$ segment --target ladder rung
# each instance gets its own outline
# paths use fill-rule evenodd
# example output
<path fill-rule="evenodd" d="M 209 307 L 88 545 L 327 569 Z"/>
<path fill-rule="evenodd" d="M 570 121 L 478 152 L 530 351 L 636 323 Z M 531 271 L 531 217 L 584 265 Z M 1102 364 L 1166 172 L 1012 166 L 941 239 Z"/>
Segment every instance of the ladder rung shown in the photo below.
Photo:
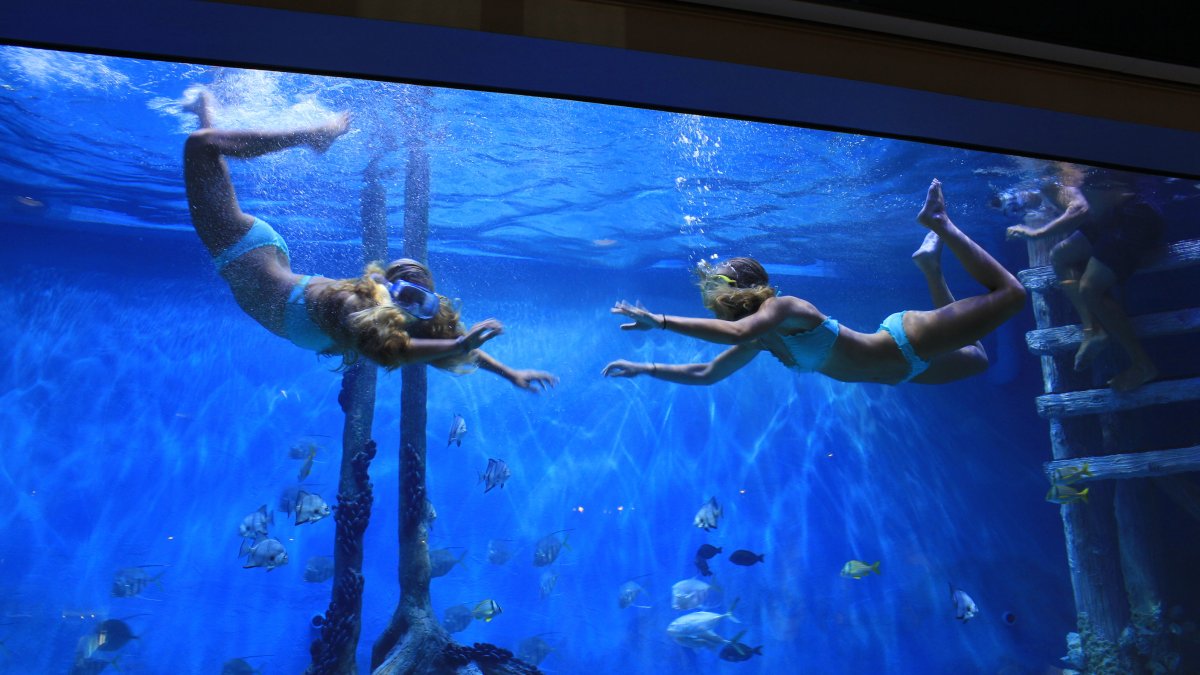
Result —
<path fill-rule="evenodd" d="M 1200 377 L 1190 379 L 1152 382 L 1129 392 L 1119 393 L 1107 388 L 1043 395 L 1036 398 L 1038 414 L 1044 418 L 1060 418 L 1129 410 L 1150 406 L 1200 399 Z"/>
<path fill-rule="evenodd" d="M 1139 270 L 1139 272 L 1155 272 L 1176 269 L 1200 263 L 1200 240 L 1182 240 L 1168 245 L 1164 254 L 1155 259 L 1151 264 Z M 1054 285 L 1056 280 L 1052 267 L 1044 266 L 1024 270 L 1018 273 L 1018 278 L 1027 289 L 1034 292 L 1043 292 Z"/>
<path fill-rule="evenodd" d="M 1200 331 L 1200 309 L 1185 309 L 1176 311 L 1141 316 L 1132 319 L 1138 337 L 1158 337 Z M 1076 350 L 1081 340 L 1081 326 L 1076 324 L 1065 326 L 1034 330 L 1027 333 L 1026 340 L 1029 350 L 1036 355 L 1052 355 Z"/>
<path fill-rule="evenodd" d="M 1079 471 L 1086 463 L 1090 476 L 1080 477 L 1078 483 L 1108 479 L 1119 479 L 1158 476 L 1193 471 L 1200 471 L 1200 445 L 1185 448 L 1059 460 L 1048 462 L 1043 466 L 1048 479 L 1053 482 L 1057 470 Z"/>

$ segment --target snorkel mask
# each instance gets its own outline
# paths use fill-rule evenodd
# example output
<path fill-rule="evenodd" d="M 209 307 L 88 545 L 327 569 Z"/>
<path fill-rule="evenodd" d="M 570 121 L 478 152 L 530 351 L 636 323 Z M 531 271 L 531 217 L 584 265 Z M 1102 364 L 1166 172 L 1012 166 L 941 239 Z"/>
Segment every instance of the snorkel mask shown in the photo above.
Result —
<path fill-rule="evenodd" d="M 992 197 L 989 203 L 991 207 L 999 210 L 1009 217 L 1021 217 L 1030 211 L 1042 205 L 1042 196 L 1036 191 L 1010 189 L 1001 192 Z"/>
<path fill-rule="evenodd" d="M 440 299 L 437 294 L 419 285 L 402 280 L 398 280 L 392 283 L 384 283 L 395 306 L 419 320 L 427 320 L 433 318 L 438 312 L 440 305 Z"/>

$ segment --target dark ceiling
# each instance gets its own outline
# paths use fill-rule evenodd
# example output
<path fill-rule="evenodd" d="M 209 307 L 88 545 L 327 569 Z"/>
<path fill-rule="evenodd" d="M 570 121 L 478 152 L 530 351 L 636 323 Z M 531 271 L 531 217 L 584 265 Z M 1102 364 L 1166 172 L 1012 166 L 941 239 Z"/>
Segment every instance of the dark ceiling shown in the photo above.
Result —
<path fill-rule="evenodd" d="M 1192 67 L 1200 67 L 1200 44 L 1197 40 L 1197 26 L 1186 9 L 1192 3 L 1150 0 L 1122 3 L 1112 3 L 1048 0 L 1037 3 L 1026 2 L 996 3 L 899 0 L 841 0 L 810 3 L 874 13 L 1124 56 Z"/>

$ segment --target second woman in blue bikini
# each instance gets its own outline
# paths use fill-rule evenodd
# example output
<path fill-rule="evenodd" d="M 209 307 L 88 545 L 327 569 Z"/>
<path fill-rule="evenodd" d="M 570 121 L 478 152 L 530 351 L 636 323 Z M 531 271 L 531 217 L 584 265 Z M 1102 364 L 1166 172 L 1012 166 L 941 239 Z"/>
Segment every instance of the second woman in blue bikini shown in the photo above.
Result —
<path fill-rule="evenodd" d="M 861 333 L 840 325 L 804 299 L 779 295 L 769 286 L 766 270 L 752 258 L 733 258 L 715 268 L 702 282 L 705 305 L 716 315 L 715 319 L 680 317 L 653 313 L 642 307 L 619 301 L 611 311 L 634 320 L 621 326 L 627 330 L 664 329 L 711 342 L 733 345 L 708 363 L 686 364 L 637 363 L 621 360 L 607 364 L 602 373 L 613 378 L 646 375 L 681 384 L 710 384 L 725 378 L 750 362 L 760 351 L 768 351 L 789 367 L 802 372 L 817 372 L 841 381 L 897 384 L 910 381 L 927 384 L 946 383 L 985 371 L 989 359 L 978 341 L 1022 309 L 1027 294 L 1016 278 L 956 227 L 947 216 L 940 184 L 935 178 L 917 220 L 930 231 L 913 258 L 926 277 L 935 309 L 927 311 L 904 311 L 890 315 L 875 333 Z M 940 270 L 940 251 L 945 244 L 973 278 L 988 290 L 985 294 L 955 301 Z"/>

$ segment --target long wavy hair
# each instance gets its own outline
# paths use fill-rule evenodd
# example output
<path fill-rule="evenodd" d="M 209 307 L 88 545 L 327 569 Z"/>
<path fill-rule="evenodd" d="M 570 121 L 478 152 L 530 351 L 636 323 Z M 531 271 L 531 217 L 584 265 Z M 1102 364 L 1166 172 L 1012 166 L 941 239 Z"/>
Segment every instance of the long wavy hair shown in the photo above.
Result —
<path fill-rule="evenodd" d="M 777 290 L 768 285 L 769 281 L 768 274 L 759 262 L 750 257 L 736 257 L 728 260 L 711 270 L 701 270 L 699 284 L 702 293 L 703 303 L 718 319 L 734 321 L 755 313 L 766 299 L 777 296 Z M 732 279 L 732 284 L 722 279 L 717 279 L 718 274 Z"/>
<path fill-rule="evenodd" d="M 384 284 L 402 280 L 434 290 L 432 274 L 426 266 L 415 260 L 401 259 L 392 262 L 385 268 L 376 263 L 367 264 L 361 277 L 337 280 L 322 290 L 320 300 L 343 308 L 332 316 L 326 315 L 320 327 L 337 340 L 338 345 L 323 353 L 343 356 L 342 370 L 354 364 L 362 355 L 390 371 L 408 363 L 407 353 L 411 338 L 434 339 L 453 339 L 465 333 L 458 310 L 450 299 L 440 295 L 438 312 L 428 320 L 416 319 L 395 306 Z M 464 373 L 475 364 L 475 356 L 471 353 L 440 359 L 431 363 L 434 367 Z"/>

